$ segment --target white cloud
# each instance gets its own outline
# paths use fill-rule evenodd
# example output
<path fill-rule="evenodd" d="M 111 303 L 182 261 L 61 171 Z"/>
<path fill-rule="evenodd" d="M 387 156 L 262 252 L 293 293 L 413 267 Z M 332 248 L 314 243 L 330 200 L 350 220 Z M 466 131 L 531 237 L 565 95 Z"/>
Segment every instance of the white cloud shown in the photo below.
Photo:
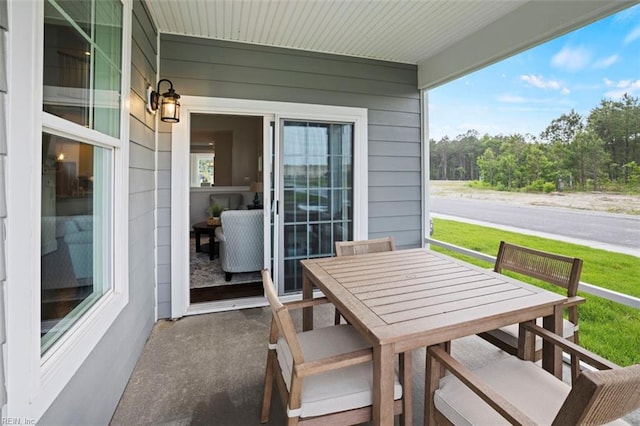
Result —
<path fill-rule="evenodd" d="M 549 80 L 545 79 L 542 75 L 536 75 L 530 74 L 528 75 L 521 75 L 520 79 L 531 86 L 543 89 L 559 90 L 563 94 L 569 94 L 570 90 L 559 81 L 557 80 Z"/>
<path fill-rule="evenodd" d="M 599 59 L 593 65 L 594 68 L 602 69 L 603 68 L 607 68 L 611 66 L 617 62 L 619 58 L 620 57 L 616 54 L 615 54 L 608 57 Z"/>
<path fill-rule="evenodd" d="M 605 97 L 606 96 L 613 99 L 621 98 L 625 93 L 633 97 L 636 93 L 640 93 L 640 79 L 635 81 L 629 80 L 621 80 L 617 82 L 610 81 L 605 79 L 608 87 L 613 87 L 614 89 L 609 91 L 605 93 Z"/>
<path fill-rule="evenodd" d="M 571 72 L 579 71 L 587 66 L 591 59 L 591 53 L 586 49 L 582 47 L 572 48 L 564 47 L 552 57 L 551 62 L 552 66 Z"/>
<path fill-rule="evenodd" d="M 605 86 L 610 87 L 614 85 L 615 83 L 611 80 L 607 78 L 604 78 L 603 81 L 605 85 Z"/>
<path fill-rule="evenodd" d="M 640 25 L 632 30 L 628 33 L 624 40 L 624 44 L 628 44 L 638 39 L 640 39 Z"/>

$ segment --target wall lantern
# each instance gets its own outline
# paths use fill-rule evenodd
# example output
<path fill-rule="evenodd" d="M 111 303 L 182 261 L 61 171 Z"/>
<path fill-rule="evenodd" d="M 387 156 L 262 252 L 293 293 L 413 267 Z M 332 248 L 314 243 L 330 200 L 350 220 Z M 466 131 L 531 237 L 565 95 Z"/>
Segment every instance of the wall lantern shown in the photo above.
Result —
<path fill-rule="evenodd" d="M 166 79 L 161 79 L 158 83 L 156 92 L 153 90 L 151 86 L 148 87 L 147 92 L 147 107 L 148 111 L 155 113 L 160 106 L 160 119 L 165 122 L 172 123 L 178 123 L 180 119 L 180 104 L 178 100 L 181 96 L 176 93 L 170 80 Z M 163 82 L 167 82 L 170 86 L 167 92 L 160 95 L 160 84 Z M 159 106 L 159 99 L 162 95 L 162 102 Z"/>

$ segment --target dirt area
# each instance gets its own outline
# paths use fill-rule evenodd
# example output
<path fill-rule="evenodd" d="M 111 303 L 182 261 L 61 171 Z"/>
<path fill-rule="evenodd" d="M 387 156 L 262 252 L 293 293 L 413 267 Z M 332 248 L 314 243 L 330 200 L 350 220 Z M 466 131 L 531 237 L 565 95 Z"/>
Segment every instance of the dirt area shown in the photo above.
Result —
<path fill-rule="evenodd" d="M 465 181 L 430 181 L 430 195 L 435 196 L 460 197 L 464 198 L 492 200 L 520 204 L 568 208 L 634 215 L 640 215 L 640 195 L 628 195 L 615 193 L 589 192 L 536 193 L 506 192 L 471 188 Z"/>

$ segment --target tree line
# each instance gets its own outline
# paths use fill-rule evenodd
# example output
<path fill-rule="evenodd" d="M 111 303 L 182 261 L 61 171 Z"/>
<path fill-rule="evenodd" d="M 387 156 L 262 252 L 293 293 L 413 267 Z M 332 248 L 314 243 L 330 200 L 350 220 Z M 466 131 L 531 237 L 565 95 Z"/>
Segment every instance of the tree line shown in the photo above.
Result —
<path fill-rule="evenodd" d="M 619 100 L 602 99 L 599 105 L 591 110 L 586 118 L 573 110 L 553 120 L 539 136 L 514 134 L 492 136 L 487 134 L 480 136 L 476 130 L 470 130 L 452 140 L 445 136 L 438 141 L 430 139 L 430 179 L 435 180 L 478 180 L 483 185 L 502 190 L 554 191 L 563 189 L 592 190 L 610 189 L 640 191 L 640 99 L 626 94 Z"/>

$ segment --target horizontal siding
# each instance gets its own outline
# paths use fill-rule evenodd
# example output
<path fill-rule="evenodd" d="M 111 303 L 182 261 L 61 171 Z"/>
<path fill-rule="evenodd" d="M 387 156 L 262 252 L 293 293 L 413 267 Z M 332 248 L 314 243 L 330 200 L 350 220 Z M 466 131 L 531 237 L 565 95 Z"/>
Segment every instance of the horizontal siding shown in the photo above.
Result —
<path fill-rule="evenodd" d="M 392 203 L 389 203 L 385 201 L 374 201 L 370 203 L 369 218 L 386 218 L 400 215 L 419 216 L 421 212 L 421 204 L 420 200 L 414 200 L 412 201 L 400 201 Z"/>
<path fill-rule="evenodd" d="M 384 110 L 369 109 L 368 115 L 369 125 L 400 126 L 418 128 L 420 127 L 420 116 L 419 112 L 400 112 Z"/>
<path fill-rule="evenodd" d="M 331 70 L 331 74 L 346 77 L 360 78 L 381 81 L 413 84 L 413 88 L 417 87 L 417 78 L 416 67 L 408 65 L 389 62 L 295 50 L 197 38 L 166 34 L 161 37 L 161 58 L 174 59 L 186 61 L 209 63 L 217 63 L 261 69 L 279 69 L 289 71 L 298 71 L 308 73 L 327 74 L 327 70 Z"/>
<path fill-rule="evenodd" d="M 376 81 L 378 95 L 396 97 L 400 96 L 415 99 L 419 98 L 415 95 L 415 87 L 408 84 L 389 82 L 377 80 L 368 80 L 362 78 L 327 75 L 326 70 L 322 73 L 312 73 L 297 71 L 287 71 L 279 69 L 272 69 L 214 64 L 177 60 L 167 60 L 163 62 L 162 73 L 166 76 L 179 76 L 183 78 L 204 81 L 213 81 L 232 83 L 243 83 L 253 81 L 256 74 L 260 73 L 260 84 L 279 87 L 318 89 L 323 90 L 326 86 L 349 93 L 355 93 L 368 94 L 370 89 L 371 81 Z M 316 75 L 316 80 L 308 78 Z M 209 75 L 211 78 L 202 78 Z"/>
<path fill-rule="evenodd" d="M 379 96 L 375 95 L 341 91 L 331 91 L 324 88 L 307 88 L 283 86 L 260 85 L 259 73 L 255 74 L 254 78 L 246 82 L 224 82 L 218 81 L 185 79 L 180 75 L 169 75 L 162 73 L 161 77 L 171 79 L 177 92 L 182 95 L 209 96 L 228 98 L 266 100 L 284 102 L 293 102 L 354 107 L 362 107 L 367 104 L 376 109 L 385 109 L 396 112 L 414 112 L 419 109 L 419 99 L 411 99 L 403 97 Z M 319 78 L 315 75 L 308 75 L 311 81 Z M 371 86 L 375 86 L 374 81 Z"/>
<path fill-rule="evenodd" d="M 415 171 L 420 171 L 421 166 L 421 162 L 420 158 L 410 157 L 382 156 L 369 156 L 369 168 L 370 176 L 372 172 L 386 172 Z M 417 185 L 420 185 L 419 179 L 417 183 Z"/>
<path fill-rule="evenodd" d="M 404 142 L 406 141 L 389 143 L 389 141 L 377 141 L 369 139 L 369 156 L 380 157 L 380 156 L 387 157 L 416 157 L 421 155 L 421 145 L 414 142 Z"/>
<path fill-rule="evenodd" d="M 420 176 L 420 171 L 404 171 L 400 172 L 396 171 L 390 172 L 382 172 L 370 173 L 369 180 L 369 186 L 372 187 L 391 186 L 410 187 L 416 187 L 416 178 L 419 182 Z"/>

